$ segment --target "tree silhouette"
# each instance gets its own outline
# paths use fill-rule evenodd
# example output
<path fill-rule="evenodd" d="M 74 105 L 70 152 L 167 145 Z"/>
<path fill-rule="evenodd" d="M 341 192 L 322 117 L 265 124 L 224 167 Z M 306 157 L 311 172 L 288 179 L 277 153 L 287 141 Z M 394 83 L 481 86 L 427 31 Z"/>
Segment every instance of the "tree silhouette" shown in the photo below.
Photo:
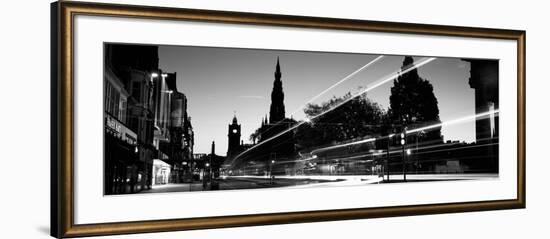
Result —
<path fill-rule="evenodd" d="M 336 108 L 331 109 L 335 106 L 351 98 L 351 94 L 349 93 L 341 97 L 334 97 L 328 101 L 319 105 L 315 104 L 310 104 L 304 109 L 304 113 L 310 118 L 332 109 L 324 114 L 316 118 L 309 123 L 304 124 L 297 129 L 296 137 L 299 148 L 307 148 L 347 141 L 368 136 L 378 135 L 380 132 L 381 122 L 384 112 L 378 104 L 369 100 L 365 95 L 356 97 Z"/>
<path fill-rule="evenodd" d="M 389 114 L 390 120 L 396 127 L 402 125 L 411 128 L 440 123 L 439 115 L 438 102 L 433 92 L 433 87 L 429 81 L 420 77 L 416 68 L 394 79 L 394 84 L 391 89 Z M 441 140 L 441 127 L 438 127 L 426 133 L 425 139 L 430 140 Z M 403 62 L 402 72 L 413 66 L 414 61 L 412 57 L 406 56 Z"/>

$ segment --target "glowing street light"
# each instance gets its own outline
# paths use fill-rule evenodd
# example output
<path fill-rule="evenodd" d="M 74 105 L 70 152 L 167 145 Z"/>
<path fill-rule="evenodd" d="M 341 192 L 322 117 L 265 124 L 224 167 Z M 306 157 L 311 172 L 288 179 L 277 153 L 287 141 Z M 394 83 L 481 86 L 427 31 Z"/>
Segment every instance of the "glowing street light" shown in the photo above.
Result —
<path fill-rule="evenodd" d="M 400 142 L 402 147 L 402 156 L 403 178 L 405 182 L 407 181 L 406 178 L 406 171 L 407 165 L 406 161 L 405 148 L 406 140 L 406 136 L 405 131 L 406 133 L 406 128 L 403 128 L 403 132 L 400 134 L 401 138 Z M 411 154 L 410 153 L 410 149 L 407 149 L 407 155 Z"/>
<path fill-rule="evenodd" d="M 389 166 L 390 154 L 390 143 L 392 139 L 392 138 L 395 134 L 394 135 L 393 133 L 388 135 L 387 145 L 386 154 L 385 167 L 387 174 L 387 180 L 389 183 L 390 179 L 390 170 Z"/>

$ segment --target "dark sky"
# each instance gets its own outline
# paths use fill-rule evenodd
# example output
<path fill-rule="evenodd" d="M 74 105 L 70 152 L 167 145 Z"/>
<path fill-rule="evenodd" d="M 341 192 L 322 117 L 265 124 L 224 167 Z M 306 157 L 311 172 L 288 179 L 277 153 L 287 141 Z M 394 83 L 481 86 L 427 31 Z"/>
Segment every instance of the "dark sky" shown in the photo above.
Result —
<path fill-rule="evenodd" d="M 216 154 L 225 155 L 227 150 L 227 128 L 231 121 L 235 111 L 242 128 L 242 139 L 247 143 L 251 133 L 260 126 L 262 117 L 269 113 L 270 97 L 274 79 L 274 74 L 277 56 L 280 60 L 287 118 L 293 112 L 298 111 L 292 117 L 297 120 L 303 119 L 304 114 L 300 108 L 312 98 L 377 57 L 378 55 L 339 53 L 288 51 L 225 48 L 169 46 L 159 46 L 160 68 L 164 71 L 177 73 L 177 86 L 179 91 L 188 96 L 188 112 L 192 119 L 195 135 L 195 143 L 194 152 L 199 153 L 209 153 L 212 140 L 216 141 Z M 474 90 L 468 86 L 469 70 L 469 63 L 453 58 L 439 58 L 418 69 L 420 75 L 431 82 L 434 87 L 434 91 L 439 103 L 440 117 L 443 121 L 474 114 Z M 403 56 L 385 56 L 383 58 L 352 78 L 331 90 L 312 103 L 321 103 L 334 96 L 341 96 L 348 92 L 355 92 L 371 83 L 401 68 Z M 474 121 L 445 127 L 441 131 L 446 140 L 457 140 L 471 142 L 475 140 L 475 130 Z M 367 93 L 368 97 L 381 105 L 384 110 L 389 107 L 391 81 Z"/>

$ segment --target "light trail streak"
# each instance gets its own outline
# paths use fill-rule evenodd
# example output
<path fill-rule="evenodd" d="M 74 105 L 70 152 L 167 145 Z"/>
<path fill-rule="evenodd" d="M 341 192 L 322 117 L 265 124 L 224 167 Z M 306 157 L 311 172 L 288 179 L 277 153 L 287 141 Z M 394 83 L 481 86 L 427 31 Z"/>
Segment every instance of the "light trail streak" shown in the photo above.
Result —
<path fill-rule="evenodd" d="M 471 115 L 451 120 L 436 124 L 418 128 L 410 130 L 407 130 L 406 133 L 414 133 L 432 129 L 444 126 L 452 125 L 466 122 L 478 119 L 481 119 L 489 117 L 492 115 L 495 115 L 499 113 L 498 109 L 494 110 L 489 110 L 489 111 L 473 115 Z"/>
<path fill-rule="evenodd" d="M 432 57 L 428 58 L 423 58 L 417 62 L 415 62 L 409 67 L 392 73 L 387 76 L 380 79 L 369 85 L 363 90 L 362 90 L 336 105 L 329 109 L 319 114 L 309 118 L 307 118 L 303 121 L 299 122 L 293 126 L 257 144 L 242 152 L 235 157 L 233 161 L 234 162 L 240 157 L 251 150 L 256 148 L 284 134 L 289 132 L 306 123 L 310 122 L 315 119 L 343 105 L 351 100 L 380 86 L 395 79 L 400 76 L 431 62 L 438 58 Z"/>
<path fill-rule="evenodd" d="M 351 100 L 380 86 L 399 77 L 400 76 L 420 67 L 438 58 L 434 57 L 429 58 L 425 58 L 421 59 L 418 63 L 414 62 L 411 67 L 409 67 L 406 69 L 392 73 L 385 77 L 369 85 L 363 90 L 353 95 L 349 98 L 343 101 L 331 108 L 319 114 L 312 117 L 308 118 L 310 121 L 323 115 L 343 105 Z"/>
<path fill-rule="evenodd" d="M 500 143 L 487 143 L 489 144 L 475 145 L 471 145 L 460 147 L 455 148 L 443 149 L 427 151 L 419 152 L 415 152 L 416 155 L 425 154 L 427 154 L 441 152 L 447 151 L 445 152 L 451 151 L 467 149 L 483 147 L 497 145 Z M 420 151 L 422 148 L 417 149 L 419 150 L 414 150 L 416 151 Z"/>
<path fill-rule="evenodd" d="M 381 55 L 366 64 L 350 74 L 343 78 L 339 81 L 323 91 L 315 96 L 299 107 L 294 110 L 290 115 L 291 117 L 301 110 L 303 110 L 306 106 L 314 101 L 337 86 L 346 81 L 352 78 L 356 75 L 364 70 L 384 57 L 384 55 Z M 284 121 L 282 119 L 281 121 L 274 123 L 274 125 L 278 125 Z M 273 126 L 266 130 L 267 131 L 268 131 L 275 127 Z M 305 121 L 309 123 L 309 119 L 306 118 Z"/>
<path fill-rule="evenodd" d="M 319 149 L 314 150 L 310 153 L 314 154 L 320 151 L 324 151 L 339 148 L 349 146 L 366 143 L 376 141 L 376 138 L 370 138 L 362 140 L 361 140 L 348 143 L 344 144 L 331 146 Z"/>
<path fill-rule="evenodd" d="M 406 131 L 406 134 L 419 132 L 426 131 L 440 127 L 452 125 L 489 117 L 492 115 L 496 115 L 499 113 L 498 109 L 481 113 L 467 116 L 435 124 Z M 390 134 L 390 135 L 378 137 L 379 138 L 370 138 L 348 143 L 337 145 L 316 149 L 311 151 L 311 154 L 315 154 L 320 152 L 338 148 L 365 143 L 372 142 L 383 139 L 392 137 L 396 134 Z"/>
<path fill-rule="evenodd" d="M 384 57 L 384 55 L 381 55 L 376 58 L 350 74 L 345 77 L 339 81 L 323 91 L 312 98 L 304 104 L 303 105 L 299 107 L 290 114 L 292 116 L 317 99 L 332 89 L 344 82 L 350 79 L 359 73 L 378 61 Z"/>

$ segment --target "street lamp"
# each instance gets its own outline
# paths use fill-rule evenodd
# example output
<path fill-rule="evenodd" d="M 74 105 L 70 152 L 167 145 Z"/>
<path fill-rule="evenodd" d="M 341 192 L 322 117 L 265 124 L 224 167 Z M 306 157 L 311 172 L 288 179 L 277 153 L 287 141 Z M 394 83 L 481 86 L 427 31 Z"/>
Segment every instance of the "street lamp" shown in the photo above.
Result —
<path fill-rule="evenodd" d="M 418 152 L 418 149 L 419 138 L 424 137 L 425 133 L 425 131 L 424 130 L 417 132 L 416 141 L 416 152 Z M 415 167 L 416 171 L 416 174 L 418 174 L 419 164 L 420 166 L 419 161 L 419 157 L 418 153 L 415 156 L 416 163 Z"/>
<path fill-rule="evenodd" d="M 390 179 L 390 171 L 389 167 L 390 153 L 390 144 L 391 140 L 394 135 L 393 133 L 388 135 L 387 146 L 387 154 L 386 161 L 385 165 L 387 173 L 387 180 L 389 183 Z"/>
<path fill-rule="evenodd" d="M 401 136 L 401 143 L 400 141 L 402 148 L 402 152 L 403 170 L 403 177 L 405 182 L 407 181 L 406 176 L 406 157 L 405 153 L 406 135 L 406 128 L 403 128 L 403 131 L 400 136 Z"/>
<path fill-rule="evenodd" d="M 270 184 L 273 184 L 274 178 L 272 173 L 272 169 L 273 165 L 275 162 L 274 158 L 273 160 L 272 158 L 270 165 L 270 174 L 269 172 L 270 176 Z"/>

